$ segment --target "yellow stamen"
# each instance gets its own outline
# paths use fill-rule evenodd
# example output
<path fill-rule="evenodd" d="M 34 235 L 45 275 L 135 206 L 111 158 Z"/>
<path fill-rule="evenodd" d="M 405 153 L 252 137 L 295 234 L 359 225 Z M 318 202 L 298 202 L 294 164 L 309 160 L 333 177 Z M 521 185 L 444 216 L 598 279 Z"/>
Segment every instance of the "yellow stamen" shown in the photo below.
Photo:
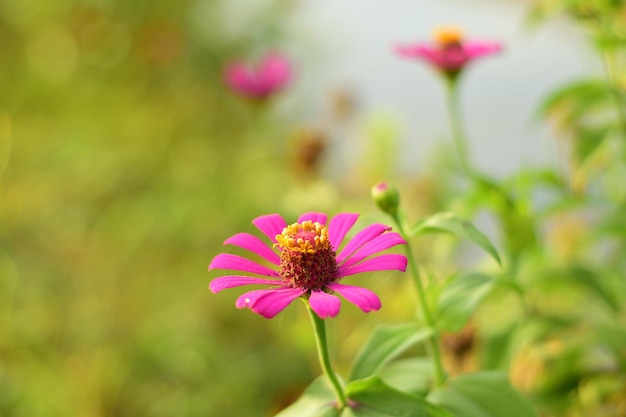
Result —
<path fill-rule="evenodd" d="M 281 248 L 296 252 L 309 253 L 314 253 L 321 249 L 328 249 L 330 245 L 328 238 L 328 228 L 318 222 L 305 221 L 301 223 L 295 223 L 284 228 L 282 232 L 276 236 L 277 243 L 273 246 L 280 246 Z"/>
<path fill-rule="evenodd" d="M 441 45 L 448 45 L 461 43 L 463 39 L 463 34 L 460 28 L 453 26 L 445 26 L 436 28 L 433 34 L 435 41 Z"/>

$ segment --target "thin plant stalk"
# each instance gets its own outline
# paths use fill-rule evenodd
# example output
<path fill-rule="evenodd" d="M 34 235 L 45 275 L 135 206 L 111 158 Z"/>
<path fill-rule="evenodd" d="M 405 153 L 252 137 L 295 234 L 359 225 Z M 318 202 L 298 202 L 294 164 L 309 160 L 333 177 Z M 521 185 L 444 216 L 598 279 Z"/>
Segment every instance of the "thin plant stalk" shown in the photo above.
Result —
<path fill-rule="evenodd" d="M 604 67 L 605 73 L 609 83 L 614 90 L 614 101 L 618 118 L 623 135 L 626 136 L 626 100 L 621 92 L 621 89 L 619 83 L 619 67 L 617 61 L 617 57 L 613 46 L 600 49 L 600 54 Z M 609 21 L 604 19 L 602 15 L 594 15 L 601 23 L 601 35 L 605 35 L 609 38 L 613 37 L 614 34 Z"/>
<path fill-rule="evenodd" d="M 441 354 L 439 346 L 439 333 L 434 327 L 434 321 L 427 302 L 425 292 L 419 273 L 418 267 L 413 255 L 412 249 L 410 245 L 408 237 L 405 232 L 403 223 L 400 218 L 397 212 L 392 216 L 396 224 L 401 235 L 405 238 L 406 242 L 405 247 L 409 271 L 413 279 L 416 289 L 424 320 L 427 326 L 433 330 L 433 334 L 428 340 L 428 348 L 429 354 L 434 365 L 435 375 L 434 374 L 436 387 L 442 385 L 445 381 L 445 372 L 443 366 Z"/>
<path fill-rule="evenodd" d="M 616 111 L 618 116 L 622 132 L 626 137 L 626 102 L 620 91 L 618 80 L 617 60 L 613 51 L 607 51 L 603 53 L 603 58 L 604 66 L 607 78 L 614 90 L 614 102 L 616 107 Z"/>
<path fill-rule="evenodd" d="M 447 92 L 446 101 L 448 114 L 453 140 L 456 150 L 457 155 L 461 168 L 465 174 L 470 174 L 470 165 L 468 153 L 467 141 L 465 136 L 461 117 L 457 78 L 448 80 L 447 81 Z"/>
<path fill-rule="evenodd" d="M 333 369 L 331 364 L 328 350 L 325 320 L 320 318 L 311 308 L 307 301 L 306 304 L 313 325 L 316 343 L 320 364 L 324 373 L 327 377 L 334 389 L 338 404 L 339 410 L 343 410 L 347 404 L 347 398 L 342 384 Z"/>

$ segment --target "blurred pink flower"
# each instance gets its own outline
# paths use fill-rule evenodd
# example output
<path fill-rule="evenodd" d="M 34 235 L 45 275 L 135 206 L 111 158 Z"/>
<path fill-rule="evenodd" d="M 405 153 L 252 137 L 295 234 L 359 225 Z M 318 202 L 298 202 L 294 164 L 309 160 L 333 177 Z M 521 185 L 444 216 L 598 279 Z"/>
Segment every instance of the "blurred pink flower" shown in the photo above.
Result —
<path fill-rule="evenodd" d="M 242 96 L 254 99 L 264 99 L 281 90 L 287 85 L 292 76 L 292 68 L 288 59 L 275 51 L 264 56 L 261 61 L 254 65 L 247 64 L 241 61 L 234 61 L 227 65 L 224 74 L 224 78 L 227 85 L 234 91 Z"/>
<path fill-rule="evenodd" d="M 390 270 L 406 271 L 407 257 L 397 254 L 386 254 L 370 257 L 380 252 L 397 245 L 406 243 L 398 233 L 390 232 L 391 228 L 382 224 L 373 224 L 358 232 L 340 251 L 336 251 L 360 215 L 353 213 L 341 213 L 333 217 L 327 225 L 327 214 L 311 212 L 301 215 L 296 223 L 288 225 L 280 215 L 272 214 L 259 217 L 253 220 L 253 224 L 270 240 L 270 244 L 249 233 L 239 233 L 226 240 L 224 244 L 237 246 L 252 252 L 271 264 L 271 268 L 237 255 L 226 253 L 217 255 L 209 266 L 209 270 L 218 269 L 241 271 L 245 275 L 229 275 L 216 278 L 210 284 L 210 289 L 214 294 L 228 288 L 249 285 L 270 285 L 271 288 L 253 290 L 243 294 L 236 301 L 236 308 L 246 307 L 266 318 L 272 318 L 298 297 L 307 298 L 312 309 L 321 318 L 335 317 L 340 311 L 340 301 L 335 292 L 365 312 L 379 309 L 382 305 L 376 294 L 366 288 L 341 284 L 337 281 L 344 277 L 364 272 Z"/>
<path fill-rule="evenodd" d="M 396 47 L 395 50 L 399 55 L 405 58 L 415 58 L 422 59 L 427 61 L 445 74 L 454 78 L 470 62 L 481 57 L 491 55 L 502 50 L 502 45 L 496 42 L 478 41 L 465 41 L 460 30 L 449 27 L 442 27 L 435 31 L 434 38 L 434 43 L 419 43 L 408 45 L 401 45 Z"/>

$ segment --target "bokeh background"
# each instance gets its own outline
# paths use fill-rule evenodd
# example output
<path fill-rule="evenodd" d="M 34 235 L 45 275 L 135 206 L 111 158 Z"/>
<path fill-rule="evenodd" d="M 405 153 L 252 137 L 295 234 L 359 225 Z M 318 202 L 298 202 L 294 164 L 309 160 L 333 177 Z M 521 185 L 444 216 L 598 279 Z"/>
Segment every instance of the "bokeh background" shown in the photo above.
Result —
<path fill-rule="evenodd" d="M 506 52 L 469 69 L 462 93 L 475 160 L 497 175 L 537 163 L 561 164 L 550 131 L 533 116 L 539 101 L 548 88 L 600 69 L 575 27 L 560 19 L 534 29 L 525 24 L 527 1 L 435 0 L 381 2 L 357 0 L 179 0 L 0 0 L 0 415 L 16 417 L 193 416 L 268 416 L 292 402 L 319 371 L 305 310 L 296 304 L 272 321 L 234 308 L 236 289 L 217 296 L 209 293 L 207 266 L 226 238 L 239 231 L 252 231 L 251 218 L 276 211 L 293 220 L 302 210 L 363 211 L 363 224 L 378 217 L 368 195 L 372 184 L 381 179 L 410 178 L 414 218 L 439 208 L 436 162 L 448 136 L 440 81 L 428 67 L 400 60 L 391 51 L 393 44 L 429 38 L 433 28 L 440 23 L 463 25 L 468 36 L 504 41 Z M 386 274 L 361 278 L 380 293 L 385 308 L 376 315 L 365 315 L 346 304 L 341 319 L 331 323 L 332 342 L 339 348 L 334 358 L 342 372 L 374 324 L 412 316 L 412 300 L 400 275 Z M 254 57 L 269 49 L 280 49 L 293 59 L 297 71 L 289 89 L 267 103 L 251 103 L 233 94 L 222 83 L 223 66 L 233 58 Z"/>

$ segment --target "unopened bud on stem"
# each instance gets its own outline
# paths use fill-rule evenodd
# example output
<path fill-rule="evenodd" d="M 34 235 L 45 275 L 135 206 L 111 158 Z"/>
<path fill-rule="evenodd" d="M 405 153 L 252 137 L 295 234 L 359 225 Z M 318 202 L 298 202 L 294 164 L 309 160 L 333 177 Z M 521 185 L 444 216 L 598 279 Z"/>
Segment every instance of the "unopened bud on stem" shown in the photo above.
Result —
<path fill-rule="evenodd" d="M 372 187 L 372 198 L 379 208 L 385 213 L 391 215 L 395 215 L 398 209 L 400 197 L 397 188 L 385 182 L 380 182 Z"/>

